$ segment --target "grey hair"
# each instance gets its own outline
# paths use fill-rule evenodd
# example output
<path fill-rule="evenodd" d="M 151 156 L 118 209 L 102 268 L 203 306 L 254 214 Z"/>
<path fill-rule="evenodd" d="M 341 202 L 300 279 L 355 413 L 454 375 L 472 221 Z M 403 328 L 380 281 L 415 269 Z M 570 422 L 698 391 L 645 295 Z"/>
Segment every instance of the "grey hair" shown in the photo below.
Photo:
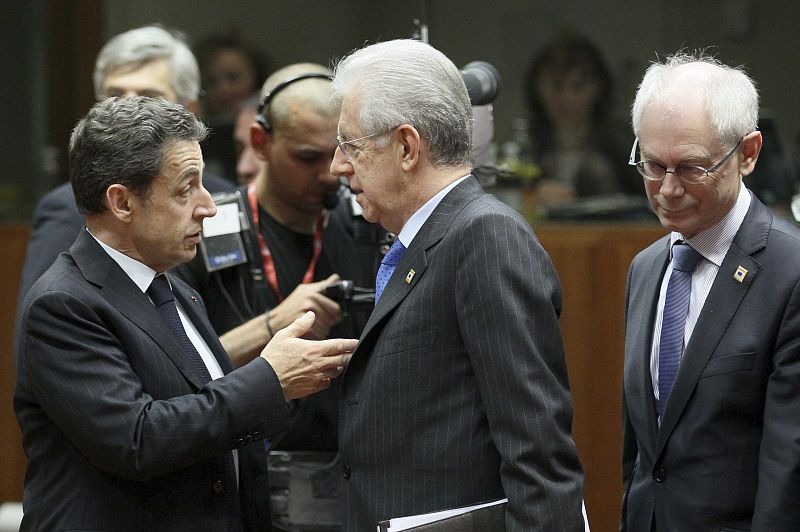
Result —
<path fill-rule="evenodd" d="M 327 117 L 338 116 L 340 107 L 334 104 L 331 98 L 330 82 L 323 78 L 311 78 L 293 82 L 277 92 L 269 104 L 269 108 L 264 110 L 273 126 L 280 127 L 288 122 L 292 109 L 292 103 L 297 103 L 319 115 Z M 265 80 L 260 93 L 262 102 L 277 87 L 285 82 L 306 74 L 322 74 L 328 76 L 332 75 L 330 69 L 320 64 L 314 63 L 296 63 L 281 68 L 274 72 Z"/>
<path fill-rule="evenodd" d="M 675 68 L 692 63 L 702 63 L 719 67 L 718 74 L 708 76 L 703 87 L 708 115 L 718 141 L 724 145 L 732 146 L 757 127 L 758 121 L 759 98 L 755 83 L 744 71 L 743 67 L 731 67 L 702 51 L 690 53 L 681 51 L 666 57 L 663 62 L 654 62 L 647 70 L 639 86 L 632 108 L 631 115 L 634 132 L 638 137 L 643 114 L 646 108 L 657 100 L 665 89 L 669 87 Z"/>
<path fill-rule="evenodd" d="M 166 150 L 177 142 L 186 141 L 202 141 L 208 134 L 206 126 L 182 105 L 162 99 L 135 96 L 126 98 L 112 97 L 95 104 L 86 116 L 80 120 L 72 132 L 69 144 L 70 180 L 79 210 L 85 214 L 99 214 L 107 209 L 104 199 L 107 188 L 113 184 L 121 184 L 132 190 L 138 197 L 147 198 L 152 182 L 162 169 L 162 158 Z"/>
<path fill-rule="evenodd" d="M 95 94 L 98 99 L 102 98 L 102 86 L 109 73 L 121 67 L 138 67 L 156 60 L 165 59 L 169 60 L 172 87 L 180 104 L 185 105 L 198 100 L 200 88 L 200 75 L 197 61 L 187 44 L 183 34 L 176 31 L 169 31 L 159 26 L 152 25 L 129 30 L 114 37 L 104 45 L 97 57 L 93 77 Z"/>
<path fill-rule="evenodd" d="M 340 105 L 346 94 L 354 94 L 360 98 L 359 125 L 365 135 L 380 133 L 402 124 L 409 124 L 415 127 L 427 144 L 431 163 L 436 167 L 469 165 L 472 140 L 472 109 L 463 79 L 455 65 L 441 52 L 427 44 L 412 39 L 399 39 L 371 45 L 351 53 L 336 65 L 333 86 L 335 99 Z"/>

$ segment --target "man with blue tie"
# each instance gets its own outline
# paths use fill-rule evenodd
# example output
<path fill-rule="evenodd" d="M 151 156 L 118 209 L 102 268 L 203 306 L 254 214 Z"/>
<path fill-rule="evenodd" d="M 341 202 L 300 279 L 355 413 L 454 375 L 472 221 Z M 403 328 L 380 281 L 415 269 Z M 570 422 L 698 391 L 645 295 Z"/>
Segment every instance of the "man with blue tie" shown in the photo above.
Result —
<path fill-rule="evenodd" d="M 334 97 L 341 101 L 338 145 L 330 172 L 347 178 L 366 219 L 398 235 L 377 274 L 375 307 L 341 383 L 339 445 L 345 477 L 343 531 L 352 532 L 372 531 L 380 520 L 508 498 L 499 526 L 508 531 L 554 530 L 576 532 L 584 530 L 581 508 L 583 475 L 571 434 L 572 412 L 559 322 L 561 291 L 553 266 L 527 222 L 517 213 L 484 191 L 471 172 L 472 110 L 463 78 L 448 57 L 426 44 L 410 39 L 369 45 L 339 62 L 333 79 Z"/>
<path fill-rule="evenodd" d="M 70 177 L 78 207 L 86 217 L 86 224 L 68 253 L 62 254 L 28 292 L 19 321 L 14 404 L 29 465 L 25 477 L 23 530 L 226 530 L 231 531 L 270 530 L 269 489 L 264 439 L 288 429 L 287 401 L 325 389 L 343 369 L 356 342 L 342 339 L 315 342 L 302 339 L 314 323 L 310 312 L 279 333 L 254 360 L 235 370 L 209 322 L 200 296 L 166 271 L 194 257 L 204 219 L 214 215 L 217 208 L 202 183 L 203 162 L 200 144 L 208 130 L 189 110 L 164 99 L 134 96 L 101 101 L 77 124 L 70 141 Z"/>
<path fill-rule="evenodd" d="M 620 530 L 665 532 L 739 530 L 800 531 L 800 309 L 800 229 L 776 217 L 741 182 L 754 169 L 763 141 L 757 128 L 758 96 L 754 83 L 741 68 L 733 68 L 703 54 L 676 54 L 650 66 L 640 84 L 631 114 L 636 139 L 629 160 L 642 174 L 650 205 L 669 234 L 638 254 L 632 262 L 627 284 L 623 420 L 623 469 L 624 495 Z"/>

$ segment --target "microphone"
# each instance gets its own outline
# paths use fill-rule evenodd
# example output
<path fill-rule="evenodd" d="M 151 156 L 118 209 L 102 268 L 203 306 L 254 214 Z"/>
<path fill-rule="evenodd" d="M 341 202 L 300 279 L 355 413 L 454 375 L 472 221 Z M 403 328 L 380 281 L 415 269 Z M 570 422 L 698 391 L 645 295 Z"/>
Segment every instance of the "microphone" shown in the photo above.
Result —
<path fill-rule="evenodd" d="M 460 71 L 468 92 L 470 103 L 474 106 L 489 104 L 495 99 L 499 91 L 500 85 L 500 77 L 498 72 L 494 66 L 487 62 L 483 61 L 473 61 L 464 66 Z"/>

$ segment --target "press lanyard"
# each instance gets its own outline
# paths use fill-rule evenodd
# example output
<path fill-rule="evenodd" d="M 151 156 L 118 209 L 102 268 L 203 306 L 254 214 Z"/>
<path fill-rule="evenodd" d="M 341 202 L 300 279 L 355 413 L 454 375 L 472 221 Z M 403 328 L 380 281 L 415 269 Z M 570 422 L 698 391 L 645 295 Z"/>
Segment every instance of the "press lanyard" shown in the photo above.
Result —
<path fill-rule="evenodd" d="M 274 260 L 268 246 L 260 229 L 259 220 L 259 210 L 256 195 L 255 187 L 252 183 L 248 188 L 248 200 L 252 215 L 255 231 L 258 237 L 263 264 L 263 268 L 268 281 L 277 297 L 279 302 L 284 300 L 279 287 Z M 322 251 L 322 232 L 326 214 L 323 209 L 318 218 L 313 240 L 313 250 L 311 260 L 302 281 L 303 284 L 311 283 L 314 278 L 316 264 Z"/>

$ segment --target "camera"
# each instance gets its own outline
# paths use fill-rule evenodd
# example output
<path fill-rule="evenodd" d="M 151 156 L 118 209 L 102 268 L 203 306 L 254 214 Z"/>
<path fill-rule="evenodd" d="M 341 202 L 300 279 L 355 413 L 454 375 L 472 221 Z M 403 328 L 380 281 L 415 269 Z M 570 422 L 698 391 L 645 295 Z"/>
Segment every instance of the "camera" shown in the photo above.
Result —
<path fill-rule="evenodd" d="M 341 280 L 326 286 L 323 292 L 325 296 L 337 302 L 341 307 L 343 316 L 348 315 L 348 310 L 365 308 L 374 305 L 375 295 L 375 290 L 355 286 L 353 280 Z"/>

